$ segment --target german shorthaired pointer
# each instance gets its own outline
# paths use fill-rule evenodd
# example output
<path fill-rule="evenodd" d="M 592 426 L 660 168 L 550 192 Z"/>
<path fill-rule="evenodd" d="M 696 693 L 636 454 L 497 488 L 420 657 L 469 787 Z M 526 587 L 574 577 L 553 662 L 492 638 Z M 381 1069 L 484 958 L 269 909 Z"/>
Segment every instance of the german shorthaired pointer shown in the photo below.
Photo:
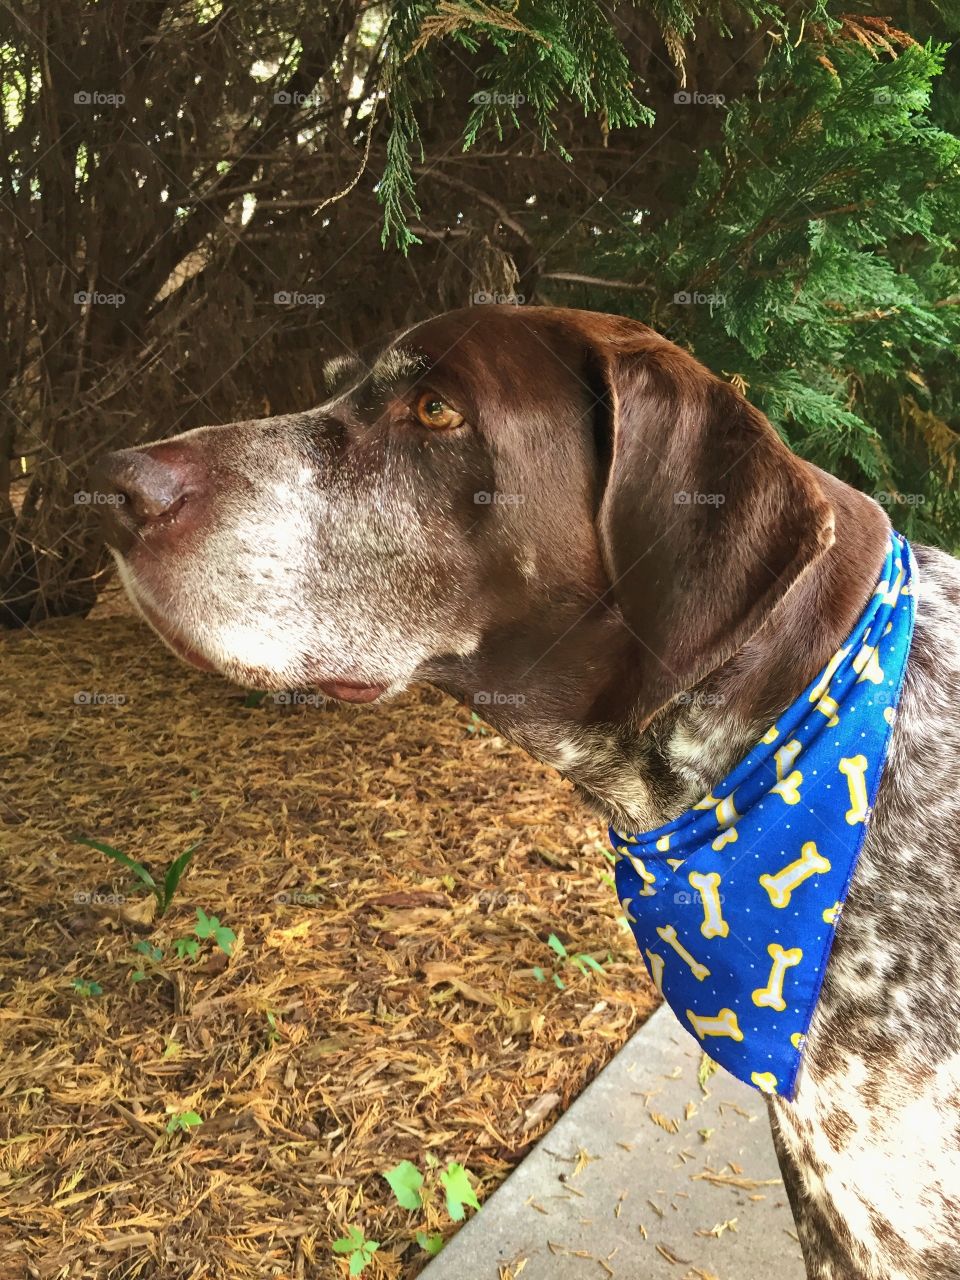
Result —
<path fill-rule="evenodd" d="M 482 307 L 445 314 L 391 341 L 371 366 L 335 361 L 329 401 L 311 412 L 200 430 L 104 458 L 96 484 L 122 494 L 108 533 L 124 584 L 144 617 L 180 657 L 256 689 L 317 688 L 333 698 L 366 703 L 423 680 L 483 707 L 497 728 L 567 777 L 616 827 L 642 832 L 671 820 L 712 790 L 842 645 L 874 590 L 888 544 L 888 517 L 871 499 L 792 454 L 758 411 L 686 353 L 640 323 L 586 311 Z M 938 549 L 916 547 L 918 620 L 885 773 L 808 1037 L 795 1100 L 769 1099 L 774 1138 L 810 1277 L 821 1280 L 945 1280 L 960 1273 L 960 564 Z"/>

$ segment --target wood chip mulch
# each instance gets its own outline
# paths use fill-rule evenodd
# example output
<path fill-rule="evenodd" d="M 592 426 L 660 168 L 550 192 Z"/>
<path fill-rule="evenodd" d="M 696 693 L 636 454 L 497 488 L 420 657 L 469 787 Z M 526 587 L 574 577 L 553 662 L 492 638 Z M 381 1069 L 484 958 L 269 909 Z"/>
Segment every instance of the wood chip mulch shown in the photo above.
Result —
<path fill-rule="evenodd" d="M 465 1164 L 482 1201 L 652 1011 L 655 999 L 612 889 L 605 834 L 564 783 L 434 690 L 417 690 L 384 707 L 359 708 L 249 700 L 225 681 L 184 668 L 132 617 L 63 621 L 0 638 L 4 736 L 0 830 L 5 865 L 0 905 L 0 1276 L 104 1280 L 345 1276 L 348 1264 L 330 1248 L 353 1225 L 380 1244 L 363 1276 L 413 1278 L 429 1260 L 414 1234 L 455 1231 L 440 1197 L 424 1211 L 401 1210 L 381 1173 L 403 1159 Z M 147 866 L 156 880 L 190 843 L 201 842 L 168 912 L 160 919 L 132 874 L 76 840 L 78 835 L 106 842 Z M 174 940 L 192 936 L 198 906 L 237 934 L 230 956 L 204 939 L 195 958 L 175 955 Z M 561 961 L 546 943 L 550 934 L 602 964 L 602 974 Z M 202 1123 L 168 1134 L 171 1118 L 191 1111 Z"/>

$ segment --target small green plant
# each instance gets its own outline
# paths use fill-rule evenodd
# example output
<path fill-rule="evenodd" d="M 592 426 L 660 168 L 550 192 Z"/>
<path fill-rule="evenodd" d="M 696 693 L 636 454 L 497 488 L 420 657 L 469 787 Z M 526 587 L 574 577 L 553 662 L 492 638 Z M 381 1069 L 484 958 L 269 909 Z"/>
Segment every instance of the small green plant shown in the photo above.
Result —
<path fill-rule="evenodd" d="M 145 962 L 156 964 L 162 960 L 163 952 L 161 948 L 145 940 L 138 940 L 133 947 L 134 951 L 143 957 Z M 131 981 L 138 982 L 145 980 L 147 976 L 145 965 L 133 971 L 131 975 Z"/>
<path fill-rule="evenodd" d="M 466 727 L 466 732 L 471 735 L 488 736 L 490 733 L 490 729 L 476 712 L 471 712 L 470 720 Z"/>
<path fill-rule="evenodd" d="M 347 1258 L 349 1276 L 359 1276 L 372 1259 L 374 1254 L 379 1248 L 379 1242 L 366 1239 L 363 1231 L 357 1227 L 349 1227 L 345 1236 L 334 1241 L 332 1246 L 335 1253 L 344 1254 Z"/>
<path fill-rule="evenodd" d="M 197 1112 L 189 1110 L 184 1112 L 172 1111 L 166 1127 L 166 1134 L 173 1134 L 177 1132 L 189 1133 L 191 1129 L 202 1124 L 202 1118 Z"/>
<path fill-rule="evenodd" d="M 453 1221 L 458 1222 L 464 1219 L 466 1206 L 479 1210 L 480 1205 L 469 1179 L 467 1170 L 459 1163 L 451 1162 L 438 1177 L 446 1195 L 447 1211 Z"/>
<path fill-rule="evenodd" d="M 232 948 L 236 938 L 235 933 L 227 927 L 222 925 L 217 916 L 208 916 L 201 908 L 197 908 L 197 923 L 194 931 L 197 937 L 201 939 L 212 938 L 216 943 L 228 956 L 232 954 Z"/>
<path fill-rule="evenodd" d="M 427 1254 L 432 1257 L 439 1253 L 443 1247 L 444 1242 L 442 1236 L 438 1233 L 429 1233 L 422 1230 L 418 1230 L 415 1235 L 416 1241 Z"/>
<path fill-rule="evenodd" d="M 173 945 L 178 958 L 181 959 L 195 959 L 199 952 L 199 943 L 196 938 L 186 937 L 182 937 L 174 940 Z"/>
<path fill-rule="evenodd" d="M 449 1162 L 444 1170 L 440 1170 L 437 1158 L 428 1152 L 426 1157 L 427 1173 L 422 1173 L 410 1160 L 404 1160 L 382 1175 L 390 1186 L 399 1205 L 409 1211 L 430 1210 L 442 1193 L 447 1214 L 453 1222 L 463 1221 L 468 1206 L 479 1210 L 480 1205 L 465 1167 L 457 1162 Z M 420 1228 L 415 1233 L 416 1242 L 431 1256 L 435 1256 L 444 1247 L 441 1233 Z"/>
<path fill-rule="evenodd" d="M 103 995 L 103 989 L 101 985 L 94 981 L 75 978 L 72 984 L 73 989 L 82 997 L 87 998 Z"/>
<path fill-rule="evenodd" d="M 408 1210 L 416 1210 L 423 1206 L 421 1190 L 425 1178 L 410 1160 L 405 1160 L 383 1174 L 401 1207 Z"/>
<path fill-rule="evenodd" d="M 597 842 L 596 849 L 611 867 L 615 866 L 617 858 L 609 847 Z M 615 877 L 608 871 L 598 871 L 598 876 L 601 882 L 607 887 L 615 891 L 616 887 Z"/>
<path fill-rule="evenodd" d="M 148 869 L 140 862 L 107 843 L 83 837 L 77 837 L 75 842 L 97 850 L 132 872 L 136 877 L 156 898 L 158 915 L 162 917 L 170 906 L 180 881 L 199 843 L 192 844 L 171 863 L 163 879 L 162 884 L 158 884 Z"/>
<path fill-rule="evenodd" d="M 194 928 L 194 936 L 180 937 L 173 940 L 171 945 L 178 959 L 196 959 L 200 951 L 200 940 L 210 939 L 229 956 L 236 938 L 232 930 L 221 924 L 218 917 L 207 915 L 201 908 L 197 908 L 197 922 Z M 144 959 L 141 966 L 132 972 L 131 978 L 135 983 L 145 980 L 149 974 L 147 966 L 160 964 L 164 955 L 162 947 L 145 940 L 138 940 L 132 949 Z"/>
<path fill-rule="evenodd" d="M 571 953 L 554 933 L 547 938 L 548 945 L 558 958 L 559 964 L 555 961 L 552 979 L 558 990 L 564 990 L 566 985 L 560 975 L 559 968 L 566 964 L 574 966 L 580 973 L 585 974 L 590 970 L 603 975 L 603 967 L 591 954 L 583 952 Z M 546 982 L 546 975 L 542 966 L 534 966 L 532 973 L 537 982 Z"/>

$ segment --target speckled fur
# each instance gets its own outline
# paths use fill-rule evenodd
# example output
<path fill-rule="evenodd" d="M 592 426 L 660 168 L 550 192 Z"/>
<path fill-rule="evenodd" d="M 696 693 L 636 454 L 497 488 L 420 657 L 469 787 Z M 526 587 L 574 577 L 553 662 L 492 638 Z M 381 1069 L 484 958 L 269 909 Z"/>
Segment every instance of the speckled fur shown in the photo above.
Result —
<path fill-rule="evenodd" d="M 897 722 L 868 834 L 838 930 L 818 1008 L 811 1028 L 795 1101 L 770 1100 L 774 1133 L 811 1280 L 940 1280 L 960 1276 L 960 562 L 932 549 L 917 548 L 919 579 L 916 630 Z"/>
<path fill-rule="evenodd" d="M 867 836 L 837 933 L 818 1007 L 809 1032 L 795 1100 L 769 1100 L 774 1137 L 810 1280 L 946 1280 L 960 1276 L 960 562 L 935 549 L 917 547 L 918 591 L 916 630 L 890 751 Z M 581 740 L 579 757 L 552 761 L 579 779 L 592 802 L 633 829 L 647 829 L 672 819 L 722 780 L 767 726 L 763 722 L 737 723 L 724 711 L 721 674 L 662 712 L 645 732 L 612 748 L 616 736 Z M 528 743 L 550 761 L 552 747 Z"/>

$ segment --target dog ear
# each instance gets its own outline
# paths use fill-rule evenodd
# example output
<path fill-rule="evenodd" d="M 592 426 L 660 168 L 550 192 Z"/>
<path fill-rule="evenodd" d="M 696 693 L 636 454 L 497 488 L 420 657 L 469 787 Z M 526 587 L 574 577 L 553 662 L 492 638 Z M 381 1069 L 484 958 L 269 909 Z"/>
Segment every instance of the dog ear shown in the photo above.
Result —
<path fill-rule="evenodd" d="M 790 452 L 764 416 L 728 384 L 713 376 L 688 354 L 639 323 L 612 320 L 605 334 L 591 335 L 591 357 L 597 361 L 608 423 L 608 472 L 597 518 L 599 543 L 615 601 L 639 645 L 639 716 L 645 721 L 680 692 L 690 688 L 730 658 L 758 630 L 802 574 L 834 543 L 834 514 L 810 467 Z"/>

